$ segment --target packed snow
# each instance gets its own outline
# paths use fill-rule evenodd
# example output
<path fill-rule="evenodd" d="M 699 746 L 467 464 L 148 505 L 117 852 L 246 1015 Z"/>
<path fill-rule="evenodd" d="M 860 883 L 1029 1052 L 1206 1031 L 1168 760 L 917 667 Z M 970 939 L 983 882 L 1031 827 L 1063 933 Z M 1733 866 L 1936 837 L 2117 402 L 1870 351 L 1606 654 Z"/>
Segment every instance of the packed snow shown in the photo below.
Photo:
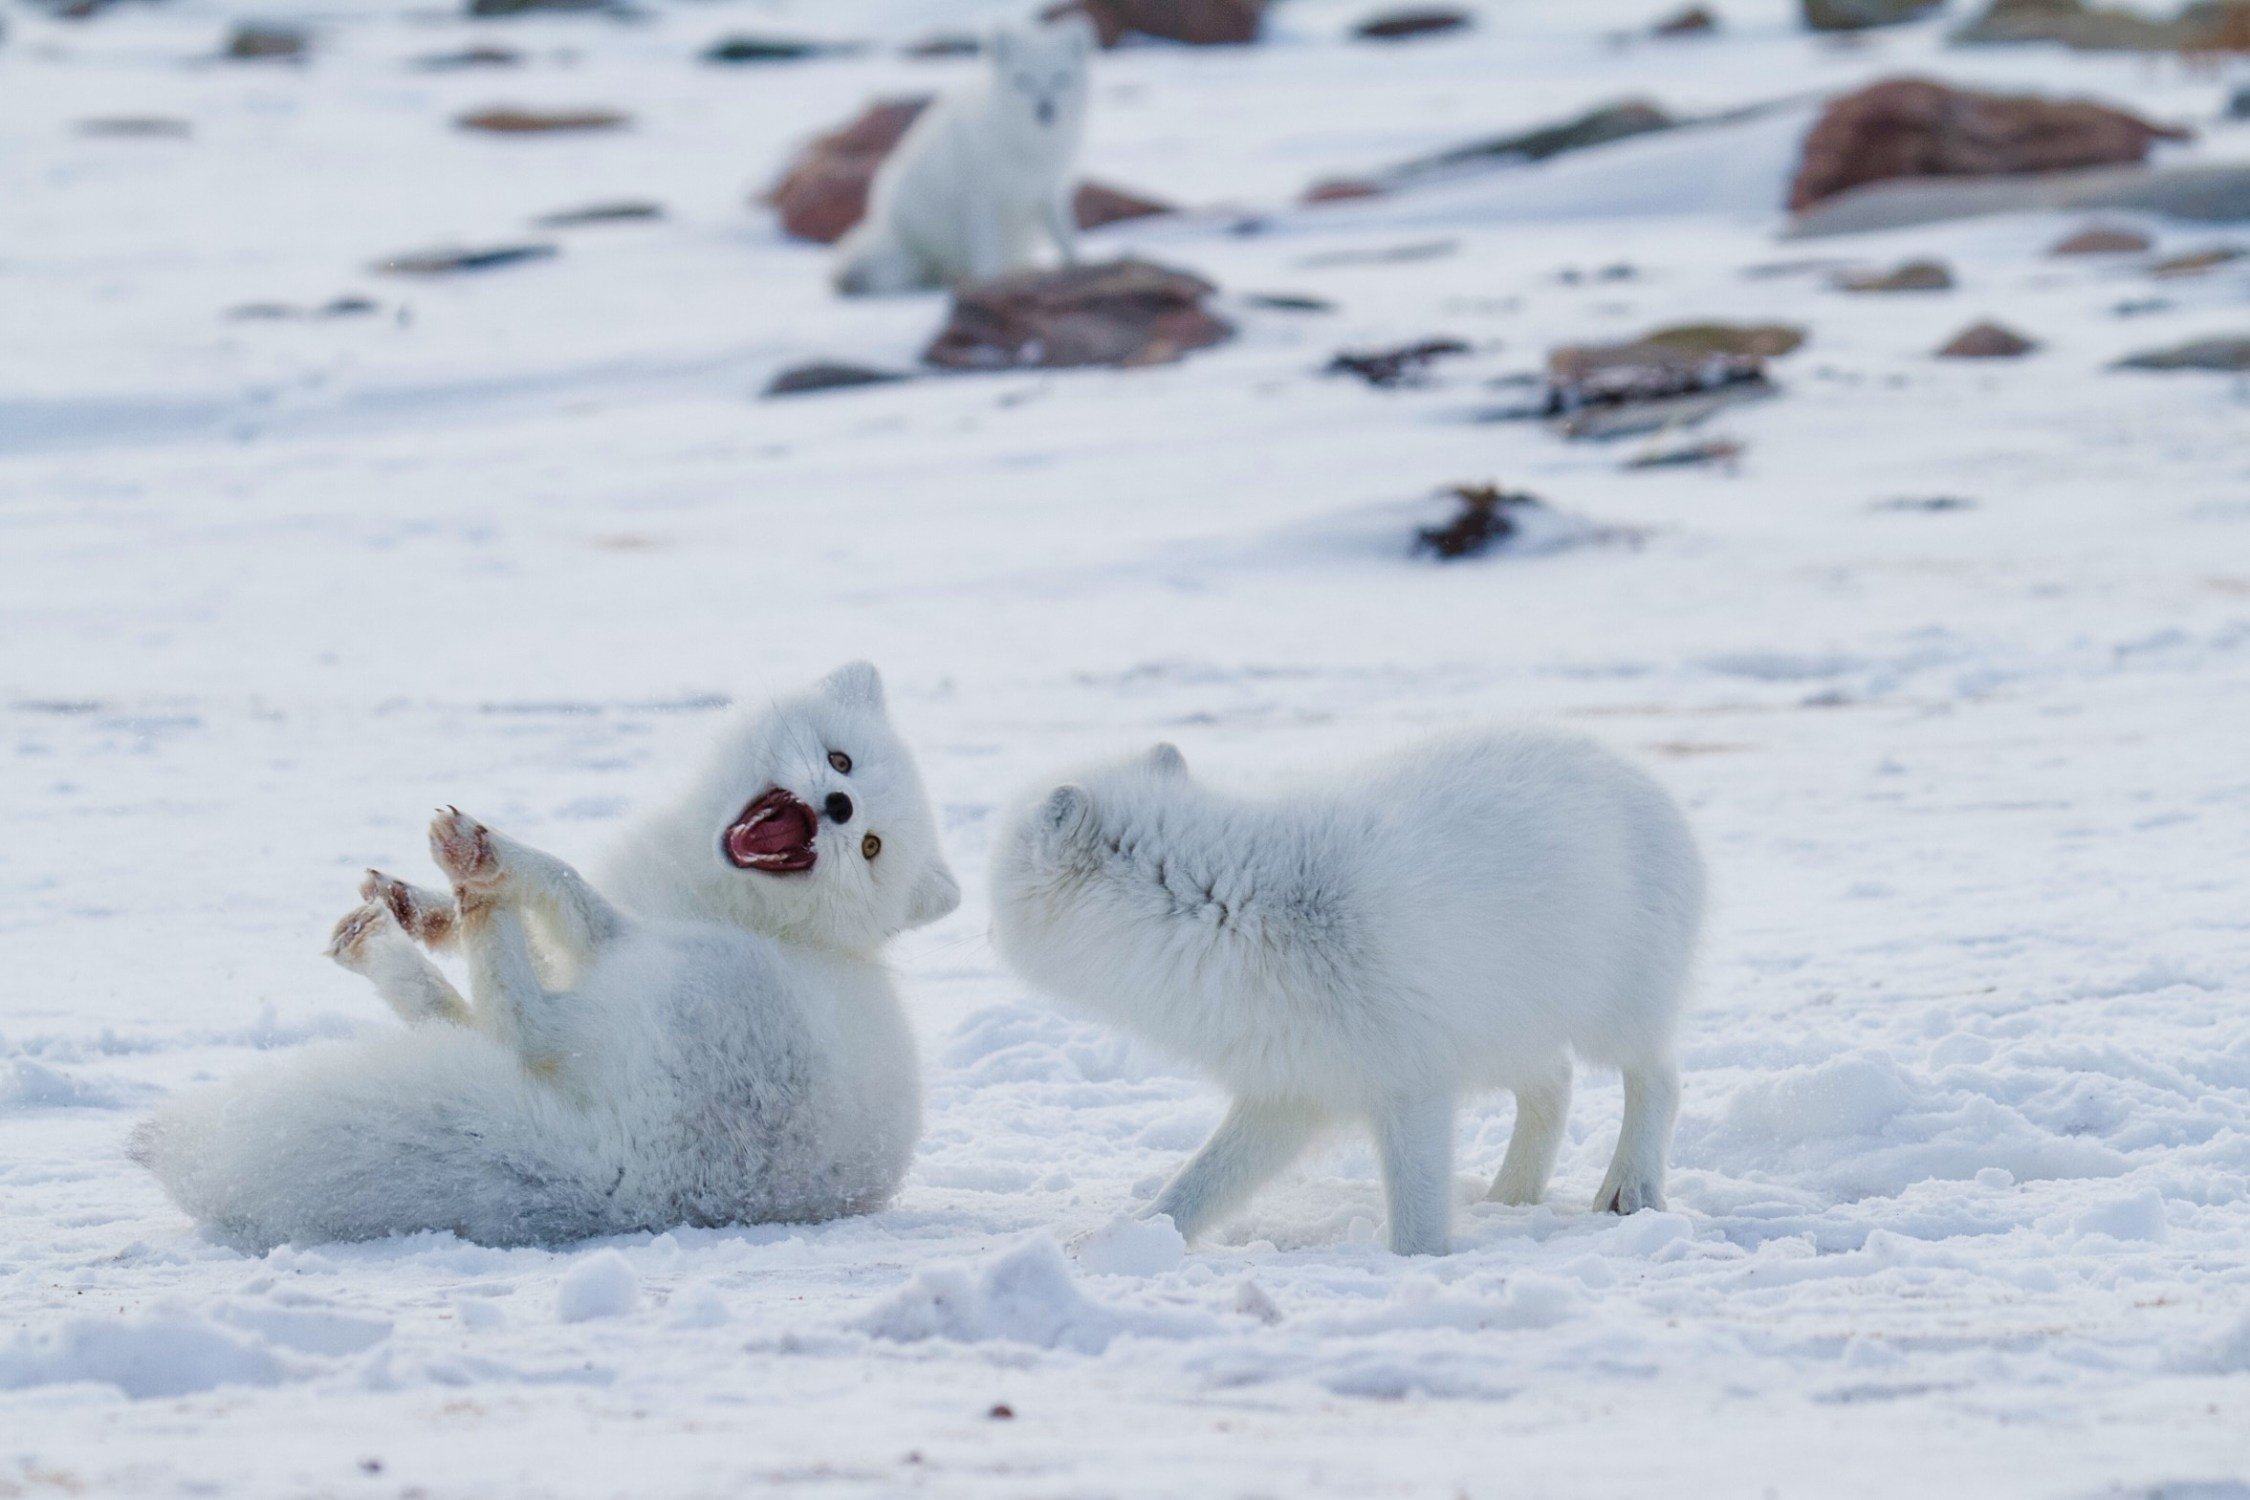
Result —
<path fill-rule="evenodd" d="M 1002 15 L 970 0 L 749 0 L 489 22 L 359 0 L 258 9 L 313 29 L 305 64 L 216 61 L 233 9 L 169 0 L 70 23 L 19 5 L 0 44 L 0 1247 L 0 1495 L 1305 1495 L 2250 1496 L 2250 396 L 2239 376 L 2113 371 L 2125 353 L 2250 329 L 2250 260 L 2156 281 L 2150 257 L 2250 242 L 2250 229 L 2104 214 L 2154 235 L 2151 256 L 2048 258 L 2089 215 L 2013 215 L 1820 241 L 1781 239 L 1783 183 L 1816 98 L 1891 73 L 2105 99 L 2199 131 L 2171 160 L 2250 156 L 2250 125 L 2223 117 L 2243 64 L 1943 45 L 1954 13 L 1838 46 L 1807 37 L 1783 0 L 1719 0 L 1718 35 L 1656 41 L 1654 0 L 1477 0 L 1475 29 L 1377 49 L 1346 36 L 1373 3 L 1283 0 L 1254 48 L 1127 47 L 1098 59 L 1086 173 L 1196 210 L 1086 236 L 1211 278 L 1235 341 L 1157 369 L 944 377 L 764 402 L 768 377 L 813 358 L 911 368 L 943 300 L 836 301 L 823 257 L 750 202 L 800 143 L 878 97 L 946 87 L 977 63 L 905 58 L 900 44 Z M 200 1236 L 123 1151 L 131 1125 L 170 1091 L 392 1019 L 319 950 L 369 864 L 429 879 L 421 829 L 439 803 L 578 860 L 700 756 L 725 711 L 860 657 L 881 663 L 969 899 L 895 951 L 924 1052 L 928 1127 L 906 1188 L 881 1214 L 500 1251 L 437 1235 L 243 1255 Z M 1620 1219 L 1588 1213 L 1620 1116 L 1615 1078 L 1582 1079 L 1551 1200 L 1531 1209 L 1481 1201 L 1510 1129 L 1506 1097 L 1465 1101 L 1452 1256 L 1391 1257 L 1369 1143 L 1340 1135 L 1202 1244 L 1134 1215 L 1218 1119 L 1222 1097 L 1169 1061 L 1052 1010 L 994 960 L 981 887 L 993 810 L 1055 768 L 1173 739 L 1204 777 L 1245 786 L 1451 725 L 1524 718 L 1585 728 L 1647 762 L 1690 810 L 1714 875 L 1667 1210 Z M 1780 395 L 1715 417 L 1733 464 L 1626 468 L 1636 450 L 1497 419 L 1552 346 L 1714 318 L 1803 325 L 1810 341 L 1772 366 Z M 1302 189 L 1633 95 L 1739 120 L 1350 203 L 1292 208 Z M 1451 484 L 1498 481 L 1549 503 L 1521 544 L 1450 565 L 1411 554 Z M 456 132 L 456 113 L 498 103 L 627 110 L 628 130 L 516 140 Z M 1320 373 L 1334 352 L 1440 335 L 1472 348 L 1393 391 Z M 559 256 L 445 281 L 371 274 L 402 250 L 535 240 Z M 694 54 L 737 30 L 874 43 L 797 63 L 722 69 Z M 1946 260 L 1954 291 L 1851 296 L 1827 274 Z M 1931 350 L 1982 317 L 2040 341 L 2017 361 L 1932 361 Z M 661 200 L 664 219 L 546 231 L 532 216 L 625 197 Z M 419 71 L 410 60 L 486 42 L 523 50 L 519 69 Z M 176 118 L 185 134 L 83 135 L 80 120 Z M 230 319 L 246 303 L 320 309 L 351 296 L 373 313 Z"/>

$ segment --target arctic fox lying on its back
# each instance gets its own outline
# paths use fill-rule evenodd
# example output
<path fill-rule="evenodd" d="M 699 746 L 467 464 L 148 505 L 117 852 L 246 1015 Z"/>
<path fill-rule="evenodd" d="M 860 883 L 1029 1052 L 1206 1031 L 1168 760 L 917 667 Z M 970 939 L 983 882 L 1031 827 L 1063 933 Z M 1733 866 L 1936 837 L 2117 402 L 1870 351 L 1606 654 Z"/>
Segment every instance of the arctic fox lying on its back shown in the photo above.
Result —
<path fill-rule="evenodd" d="M 489 1245 L 550 1242 L 673 1225 L 828 1218 L 882 1207 L 902 1178 L 919 1131 L 919 1087 L 912 1038 L 878 951 L 890 935 L 943 917 L 959 900 L 913 760 L 888 724 L 876 670 L 860 662 L 733 729 L 702 778 L 628 838 L 611 864 L 607 899 L 568 866 L 448 809 L 431 825 L 431 850 L 454 887 L 450 899 L 370 872 L 364 905 L 339 924 L 330 955 L 373 981 L 406 1028 L 310 1049 L 171 1103 L 137 1131 L 134 1149 L 184 1209 L 227 1239 L 248 1247 L 443 1229 Z M 473 1007 L 415 944 L 466 956 Z"/>
<path fill-rule="evenodd" d="M 1704 894 L 1699 856 L 1678 808 L 1648 776 L 1586 739 L 1529 730 L 1435 741 L 1296 796 L 1252 800 L 1199 786 L 1171 745 L 1057 788 L 1018 812 L 994 849 L 993 932 L 1002 952 L 1032 983 L 1205 1069 L 1235 1096 L 1226 1120 L 1152 1205 L 1190 1237 L 1242 1203 L 1333 1117 L 1370 1121 L 1382 1164 L 1393 1250 L 1443 1254 L 1448 1244 L 1454 1100 L 1467 1091 L 1506 1086 L 1517 1095 L 1516 1128 L 1489 1196 L 1520 1205 L 1542 1197 L 1562 1138 L 1575 1056 L 1624 1070 L 1623 1133 L 1595 1206 L 1623 1213 L 1660 1204 L 1677 1095 L 1675 1029 Z"/>
<path fill-rule="evenodd" d="M 1030 265 L 1041 232 L 1051 237 L 1065 262 L 1074 259 L 1071 178 L 1083 125 L 1092 29 L 1080 16 L 1034 30 L 997 32 L 989 47 L 990 68 L 981 82 L 926 109 L 875 174 L 865 218 L 837 246 L 833 284 L 846 295 L 885 295 L 981 280 Z"/>

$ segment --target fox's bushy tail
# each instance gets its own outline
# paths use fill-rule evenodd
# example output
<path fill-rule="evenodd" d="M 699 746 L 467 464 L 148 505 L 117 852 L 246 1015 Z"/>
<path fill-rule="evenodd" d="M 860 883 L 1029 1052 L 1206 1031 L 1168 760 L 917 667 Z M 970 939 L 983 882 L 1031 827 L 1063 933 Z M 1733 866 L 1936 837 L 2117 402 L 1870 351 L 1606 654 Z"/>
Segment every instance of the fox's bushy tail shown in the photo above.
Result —
<path fill-rule="evenodd" d="M 182 1095 L 135 1131 L 131 1148 L 184 1210 L 228 1242 L 259 1252 L 290 1241 L 360 1240 L 424 1230 L 446 1230 L 485 1245 L 550 1243 L 621 1230 L 613 1199 L 621 1174 L 597 1121 L 486 1035 L 458 1026 L 428 1025 L 305 1049 L 225 1084 Z"/>

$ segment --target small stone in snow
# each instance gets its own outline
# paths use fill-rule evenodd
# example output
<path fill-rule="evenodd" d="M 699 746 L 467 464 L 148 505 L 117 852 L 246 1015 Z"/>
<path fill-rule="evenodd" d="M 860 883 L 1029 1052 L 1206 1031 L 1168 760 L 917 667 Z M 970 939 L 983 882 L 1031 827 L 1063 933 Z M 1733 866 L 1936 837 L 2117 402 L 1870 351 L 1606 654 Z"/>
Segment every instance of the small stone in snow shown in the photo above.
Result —
<path fill-rule="evenodd" d="M 2038 347 L 2036 342 L 1996 322 L 1983 321 L 1964 329 L 1935 352 L 1939 358 L 2013 358 L 2029 353 Z"/>

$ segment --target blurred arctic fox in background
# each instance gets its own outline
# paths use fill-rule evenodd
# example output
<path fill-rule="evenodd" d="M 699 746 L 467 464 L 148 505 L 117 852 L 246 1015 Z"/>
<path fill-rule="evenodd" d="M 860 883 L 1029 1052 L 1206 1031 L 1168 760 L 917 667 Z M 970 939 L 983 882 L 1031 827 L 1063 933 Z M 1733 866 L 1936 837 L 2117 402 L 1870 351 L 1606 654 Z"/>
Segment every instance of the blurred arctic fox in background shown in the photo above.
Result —
<path fill-rule="evenodd" d="M 1675 1033 L 1703 904 L 1703 867 L 1682 813 L 1653 779 L 1591 740 L 1525 729 L 1436 740 L 1290 795 L 1254 799 L 1204 788 L 1169 744 L 1054 789 L 1017 811 L 994 847 L 993 932 L 1002 954 L 1034 985 L 1203 1069 L 1235 1096 L 1222 1125 L 1149 1207 L 1191 1237 L 1240 1205 L 1332 1119 L 1370 1122 L 1382 1165 L 1393 1251 L 1438 1254 L 1448 1249 L 1455 1099 L 1501 1086 L 1517 1096 L 1515 1129 L 1489 1197 L 1520 1205 L 1542 1198 L 1563 1136 L 1575 1057 L 1623 1070 L 1625 1109 L 1621 1138 L 1595 1207 L 1622 1213 L 1660 1205 L 1678 1094 Z"/>
<path fill-rule="evenodd" d="M 1072 16 L 1036 29 L 998 31 L 988 44 L 989 68 L 981 81 L 932 105 L 922 113 L 876 173 L 864 219 L 837 245 L 833 284 L 845 295 L 886 295 L 980 280 L 1032 265 L 1040 233 L 1051 238 L 1065 263 L 1075 260 L 1072 178 L 1084 122 L 1093 31 L 1084 17 Z"/>
<path fill-rule="evenodd" d="M 598 891 L 569 866 L 448 809 L 431 824 L 431 851 L 453 884 L 450 898 L 370 871 L 360 907 L 339 923 L 329 954 L 373 982 L 407 1027 L 301 1050 L 228 1083 L 180 1096 L 136 1132 L 134 1150 L 182 1207 L 222 1237 L 247 1248 L 444 1229 L 486 1244 L 546 1243 L 675 1225 L 831 1218 L 881 1208 L 902 1178 L 920 1130 L 919 1078 L 911 1033 L 878 951 L 891 936 L 948 914 L 959 900 L 914 761 L 889 724 L 876 669 L 858 662 L 733 727 L 699 780 L 624 838 Z M 462 999 L 423 948 L 464 955 L 472 1000 Z"/>

